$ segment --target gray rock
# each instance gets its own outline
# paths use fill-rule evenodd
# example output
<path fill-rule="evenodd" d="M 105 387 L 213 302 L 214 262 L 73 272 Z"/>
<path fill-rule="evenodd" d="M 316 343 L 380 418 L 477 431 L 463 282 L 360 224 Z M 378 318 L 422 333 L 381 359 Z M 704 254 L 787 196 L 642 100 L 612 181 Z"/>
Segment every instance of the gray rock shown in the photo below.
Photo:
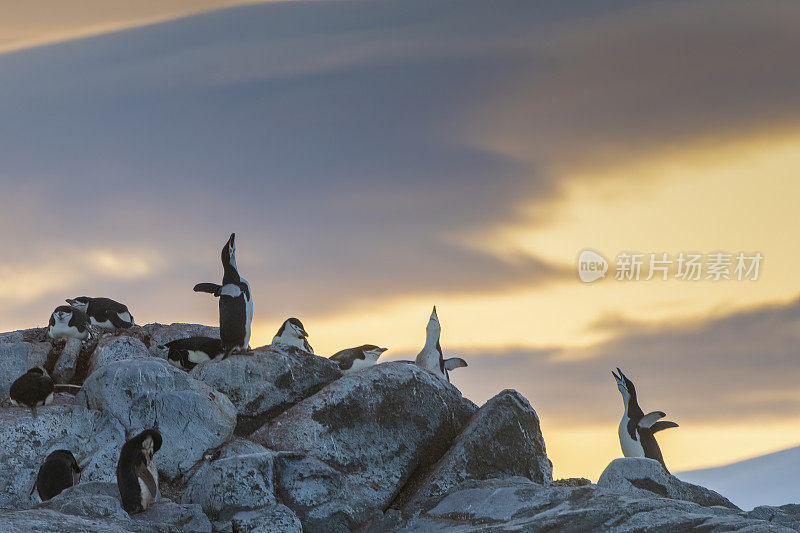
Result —
<path fill-rule="evenodd" d="M 598 487 L 607 488 L 619 493 L 645 497 L 654 495 L 679 500 L 693 502 L 705 507 L 720 506 L 738 510 L 738 507 L 718 493 L 706 488 L 681 481 L 677 478 L 667 473 L 657 461 L 643 458 L 620 458 L 611 462 L 601 475 L 598 481 Z"/>
<path fill-rule="evenodd" d="M 212 527 L 211 521 L 202 511 L 200 505 L 192 504 L 178 504 L 166 498 L 161 498 L 144 512 L 131 517 L 135 522 L 165 525 L 170 532 L 175 531 L 190 533 L 212 533 Z"/>
<path fill-rule="evenodd" d="M 124 335 L 122 336 L 104 336 L 99 342 L 91 357 L 89 365 L 89 374 L 90 374 L 105 366 L 114 362 L 130 359 L 142 359 L 151 357 L 150 353 L 142 341 L 134 337 Z"/>
<path fill-rule="evenodd" d="M 70 449 L 78 460 L 89 459 L 88 471 L 109 470 L 110 475 L 114 475 L 115 464 L 111 465 L 102 457 L 94 454 L 103 447 L 116 446 L 118 450 L 124 441 L 124 433 L 121 425 L 106 414 L 66 405 L 52 405 L 38 409 L 38 418 L 33 418 L 28 409 L 18 408 L 0 409 L 0 463 L 3 467 L 0 471 L 0 509 L 16 509 L 28 506 L 39 501 L 37 494 L 29 495 L 39 468 L 48 454 L 56 449 Z"/>
<path fill-rule="evenodd" d="M 538 483 L 552 483 L 552 464 L 547 456 L 538 416 L 527 400 L 515 390 L 504 390 L 490 400 L 475 414 L 467 427 L 458 437 L 451 447 L 419 485 L 415 493 L 413 486 L 404 488 L 404 492 L 414 494 L 403 508 L 404 513 L 408 515 L 418 511 L 428 502 L 434 502 L 449 489 L 464 481 L 518 476 L 522 476 Z M 402 498 L 394 504 L 402 505 Z"/>
<path fill-rule="evenodd" d="M 174 323 L 167 325 L 156 323 L 146 325 L 141 327 L 139 335 L 145 340 L 151 354 L 166 360 L 168 353 L 168 349 L 159 347 L 170 341 L 195 336 L 205 336 L 215 338 L 219 338 L 219 328 L 215 327 L 197 324 L 179 323 Z"/>
<path fill-rule="evenodd" d="M 243 448 L 243 443 L 237 443 L 228 450 L 226 445 L 206 459 L 191 477 L 182 496 L 182 503 L 195 503 L 201 505 L 204 512 L 213 518 L 223 520 L 228 519 L 236 512 L 242 510 L 250 510 L 277 503 L 273 492 L 273 453 L 255 444 L 261 451 L 255 453 L 235 454 L 235 450 Z"/>
<path fill-rule="evenodd" d="M 299 451 L 319 460 L 338 473 L 316 473 L 320 477 L 329 477 L 330 484 L 319 484 L 318 488 L 304 486 L 301 490 L 312 489 L 319 493 L 294 495 L 283 501 L 299 515 L 306 530 L 312 530 L 306 507 L 292 505 L 291 501 L 320 502 L 352 508 L 353 514 L 341 513 L 331 519 L 355 520 L 345 526 L 352 528 L 373 515 L 372 510 L 386 508 L 415 471 L 428 468 L 438 460 L 465 426 L 477 408 L 453 386 L 415 365 L 391 361 L 344 377 L 332 383 L 313 396 L 293 406 L 251 437 L 255 441 L 271 449 Z M 310 505 L 320 520 L 324 520 L 322 506 Z M 287 490 L 287 484 L 280 480 L 281 490 Z"/>
<path fill-rule="evenodd" d="M 47 335 L 47 328 L 31 328 L 33 329 L 19 330 L 0 334 L 0 345 L 4 344 L 29 343 L 29 351 L 27 357 L 27 367 L 40 366 L 44 366 L 51 346 L 51 340 Z"/>
<path fill-rule="evenodd" d="M 764 520 L 773 524 L 784 526 L 800 531 L 800 504 L 788 504 L 775 507 L 771 506 L 760 506 L 755 508 L 746 515 L 750 518 Z"/>
<path fill-rule="evenodd" d="M 223 360 L 208 361 L 195 367 L 190 374 L 215 389 L 226 394 L 237 408 L 238 422 L 236 433 L 242 435 L 251 433 L 269 420 L 294 404 L 315 393 L 327 384 L 341 377 L 341 372 L 337 365 L 326 358 L 314 356 L 290 345 L 280 344 L 256 349 L 252 355 L 235 355 Z"/>
<path fill-rule="evenodd" d="M 31 344 L 24 342 L 17 342 L 15 343 L 0 343 L 0 401 L 8 398 L 10 388 L 11 384 L 28 370 L 28 355 L 31 349 Z"/>
<path fill-rule="evenodd" d="M 290 509 L 283 505 L 279 504 L 274 505 L 251 511 L 241 511 L 234 514 L 231 522 L 233 531 L 253 533 L 303 533 L 302 525 L 299 519 Z"/>
<path fill-rule="evenodd" d="M 78 359 L 84 344 L 78 339 L 71 338 L 67 339 L 55 364 L 52 376 L 56 383 L 71 383 L 75 375 Z"/>
<path fill-rule="evenodd" d="M 205 451 L 220 445 L 230 437 L 235 426 L 236 416 L 235 408 L 225 395 L 190 377 L 184 372 L 173 367 L 163 360 L 153 357 L 142 359 L 130 359 L 111 363 L 90 374 L 76 398 L 76 403 L 92 409 L 102 410 L 121 422 L 129 435 L 149 427 L 158 427 L 164 439 L 163 445 L 156 457 L 159 471 L 169 478 L 174 478 L 190 469 L 202 456 Z"/>

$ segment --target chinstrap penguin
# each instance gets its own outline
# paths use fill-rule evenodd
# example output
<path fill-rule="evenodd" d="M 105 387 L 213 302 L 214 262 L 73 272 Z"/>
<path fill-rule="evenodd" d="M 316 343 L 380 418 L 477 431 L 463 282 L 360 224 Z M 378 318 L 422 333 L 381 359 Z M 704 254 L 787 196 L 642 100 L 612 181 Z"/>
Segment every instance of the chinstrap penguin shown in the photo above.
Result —
<path fill-rule="evenodd" d="M 25 406 L 31 409 L 32 417 L 37 417 L 37 407 L 41 407 L 52 403 L 54 391 L 54 382 L 44 369 L 37 367 L 33 367 L 12 383 L 9 392 L 11 403 L 16 406 Z"/>
<path fill-rule="evenodd" d="M 224 353 L 223 359 L 235 350 L 248 350 L 251 331 L 251 324 L 253 313 L 253 307 L 252 296 L 249 284 L 238 272 L 235 254 L 235 233 L 232 233 L 229 239 L 222 249 L 221 256 L 224 272 L 222 284 L 202 283 L 196 284 L 193 291 L 209 293 L 219 298 L 220 337 Z"/>
<path fill-rule="evenodd" d="M 59 339 L 74 338 L 82 341 L 87 339 L 90 335 L 89 327 L 90 323 L 89 319 L 85 312 L 77 308 L 65 305 L 56 308 L 51 315 L 49 320 L 48 335 L 51 339 Z"/>
<path fill-rule="evenodd" d="M 132 514 L 143 512 L 155 501 L 158 491 L 158 472 L 152 456 L 161 448 L 163 438 L 157 429 L 148 429 L 127 441 L 122 447 L 117 467 L 117 482 L 123 508 L 127 513 Z"/>
<path fill-rule="evenodd" d="M 54 451 L 48 455 L 38 472 L 33 488 L 31 489 L 30 496 L 36 489 L 42 501 L 48 500 L 59 494 L 65 489 L 78 484 L 82 470 L 71 451 L 62 449 Z"/>
<path fill-rule="evenodd" d="M 299 319 L 293 317 L 284 321 L 273 338 L 271 343 L 281 343 L 291 345 L 299 348 L 313 355 L 314 351 L 307 339 L 308 335 L 302 323 Z"/>
<path fill-rule="evenodd" d="M 336 353 L 329 358 L 337 363 L 343 373 L 348 373 L 357 371 L 375 365 L 381 354 L 387 350 L 387 348 L 382 348 L 375 345 L 367 344 L 361 346 L 342 350 Z"/>
<path fill-rule="evenodd" d="M 66 302 L 71 306 L 84 312 L 88 315 L 92 325 L 104 330 L 111 330 L 128 328 L 134 325 L 134 320 L 126 305 L 111 299 L 102 297 L 93 298 L 91 297 L 81 296 L 73 299 L 67 299 Z"/>
<path fill-rule="evenodd" d="M 638 403 L 636 392 L 633 382 L 625 376 L 617 366 L 618 375 L 612 371 L 619 390 L 622 395 L 624 406 L 624 412 L 618 430 L 622 452 L 625 457 L 642 457 L 656 460 L 668 471 L 658 444 L 653 433 L 669 428 L 678 427 L 678 423 L 659 420 L 667 415 L 660 411 L 654 411 L 645 415 Z"/>
<path fill-rule="evenodd" d="M 209 337 L 200 336 L 178 339 L 168 342 L 158 347 L 162 349 L 168 348 L 168 362 L 174 366 L 188 371 L 192 369 L 199 363 L 215 358 L 223 352 L 221 340 Z"/>
<path fill-rule="evenodd" d="M 449 381 L 449 372 L 457 368 L 469 366 L 462 358 L 457 357 L 444 359 L 439 340 L 441 332 L 441 328 L 436 309 L 434 305 L 426 330 L 426 343 L 422 350 L 417 356 L 415 360 L 416 364 L 433 372 L 443 378 Z"/>

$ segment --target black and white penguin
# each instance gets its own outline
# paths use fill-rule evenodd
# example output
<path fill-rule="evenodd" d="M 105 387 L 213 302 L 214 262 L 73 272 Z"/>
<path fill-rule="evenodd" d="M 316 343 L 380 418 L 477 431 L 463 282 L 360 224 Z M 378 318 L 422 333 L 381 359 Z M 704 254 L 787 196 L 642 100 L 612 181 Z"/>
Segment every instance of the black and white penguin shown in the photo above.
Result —
<path fill-rule="evenodd" d="M 302 323 L 299 319 L 293 317 L 284 321 L 272 340 L 272 343 L 281 343 L 291 345 L 299 348 L 313 355 L 314 351 L 307 339 L 308 335 Z"/>
<path fill-rule="evenodd" d="M 38 493 L 42 501 L 48 500 L 59 494 L 67 488 L 77 485 L 80 479 L 81 469 L 71 451 L 62 449 L 56 450 L 49 454 L 40 468 L 35 482 L 30 494 L 31 496 L 34 491 L 38 489 Z"/>
<path fill-rule="evenodd" d="M 91 297 L 81 296 L 73 299 L 67 299 L 66 302 L 71 306 L 84 312 L 88 315 L 92 325 L 105 330 L 111 330 L 128 328 L 134 325 L 134 320 L 126 305 L 111 299 L 102 297 L 93 298 Z"/>
<path fill-rule="evenodd" d="M 622 452 L 625 457 L 642 457 L 656 460 L 668 471 L 658 444 L 655 438 L 654 434 L 659 431 L 670 428 L 678 427 L 678 423 L 659 420 L 667 415 L 660 411 L 655 411 L 645 415 L 638 403 L 636 392 L 633 382 L 626 377 L 617 366 L 618 375 L 611 371 L 617 383 L 618 388 L 622 395 L 624 406 L 624 411 L 618 430 Z"/>
<path fill-rule="evenodd" d="M 155 501 L 158 491 L 158 473 L 153 457 L 162 445 L 162 437 L 159 431 L 155 429 L 148 429 L 127 441 L 122 447 L 117 467 L 117 482 L 123 508 L 127 513 L 132 514 L 143 512 Z"/>
<path fill-rule="evenodd" d="M 82 341 L 87 339 L 90 335 L 89 327 L 90 323 L 89 319 L 85 312 L 79 309 L 64 305 L 56 308 L 51 315 L 49 320 L 48 335 L 51 339 L 74 338 L 78 339 Z"/>
<path fill-rule="evenodd" d="M 225 359 L 233 350 L 245 350 L 249 349 L 253 311 L 252 295 L 249 284 L 238 272 L 235 255 L 235 233 L 232 233 L 229 239 L 222 249 L 221 258 L 224 270 L 222 284 L 202 283 L 195 285 L 194 291 L 209 293 L 219 298 L 220 335 Z"/>
<path fill-rule="evenodd" d="M 168 362 L 174 366 L 188 371 L 192 369 L 199 363 L 215 358 L 223 352 L 221 340 L 209 337 L 200 336 L 178 339 L 168 342 L 158 347 L 162 349 L 168 348 Z"/>
<path fill-rule="evenodd" d="M 416 364 L 433 372 L 443 378 L 449 381 L 449 372 L 457 368 L 469 366 L 462 358 L 457 357 L 444 359 L 439 340 L 441 332 L 441 328 L 436 309 L 434 305 L 426 330 L 426 343 L 422 350 L 417 356 L 415 360 Z"/>
<path fill-rule="evenodd" d="M 37 407 L 48 405 L 52 404 L 54 391 L 54 382 L 44 369 L 40 367 L 33 367 L 11 384 L 9 392 L 11 403 L 16 406 L 25 406 L 31 409 L 32 417 L 37 417 Z"/>
<path fill-rule="evenodd" d="M 361 346 L 342 350 L 336 353 L 329 358 L 337 363 L 343 373 L 351 373 L 375 365 L 378 359 L 383 352 L 387 351 L 387 348 L 382 348 L 375 345 L 367 344 Z"/>

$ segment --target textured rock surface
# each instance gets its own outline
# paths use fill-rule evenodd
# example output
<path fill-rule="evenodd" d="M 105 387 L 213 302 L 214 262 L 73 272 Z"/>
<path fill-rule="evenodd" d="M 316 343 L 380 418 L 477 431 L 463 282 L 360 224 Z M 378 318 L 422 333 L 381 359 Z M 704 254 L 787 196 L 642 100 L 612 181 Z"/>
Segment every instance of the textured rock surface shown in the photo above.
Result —
<path fill-rule="evenodd" d="M 75 371 L 77 366 L 78 358 L 84 345 L 80 340 L 71 338 L 65 341 L 65 343 L 55 364 L 52 376 L 56 383 L 71 383 L 75 375 Z"/>
<path fill-rule="evenodd" d="M 76 398 L 76 404 L 103 411 L 121 422 L 129 434 L 150 427 L 158 427 L 164 439 L 163 446 L 155 457 L 160 471 L 171 479 L 188 470 L 202 457 L 204 452 L 225 442 L 232 434 L 236 420 L 235 409 L 226 396 L 212 389 L 158 358 L 150 357 L 144 359 L 129 359 L 108 364 L 89 376 Z"/>
<path fill-rule="evenodd" d="M 89 374 L 93 373 L 103 367 L 115 362 L 130 359 L 139 359 L 152 357 L 144 343 L 140 340 L 134 337 L 128 336 L 108 336 L 102 338 L 99 342 L 91 357 L 89 365 Z"/>
<path fill-rule="evenodd" d="M 342 375 L 337 365 L 325 358 L 311 355 L 297 348 L 282 343 L 256 349 L 252 355 L 235 355 L 223 360 L 218 360 L 202 363 L 192 370 L 191 375 L 227 395 L 237 408 L 238 416 L 237 434 L 250 434 L 271 418 L 279 414 L 294 404 L 313 394 Z"/>
<path fill-rule="evenodd" d="M 13 382 L 28 370 L 28 355 L 31 349 L 31 344 L 24 342 L 17 342 L 13 343 L 0 343 L 0 400 L 8 399 L 9 389 Z"/>
<path fill-rule="evenodd" d="M 538 483 L 552 483 L 552 463 L 547 457 L 538 416 L 527 400 L 516 391 L 504 390 L 486 403 L 473 417 L 468 426 L 459 436 L 447 452 L 419 485 L 410 501 L 403 508 L 405 514 L 411 514 L 419 510 L 422 502 L 436 498 L 463 481 L 505 477 L 522 476 Z"/>
<path fill-rule="evenodd" d="M 320 484 L 319 494 L 314 497 L 303 497 L 304 501 L 336 502 L 352 508 L 359 517 L 369 509 L 382 509 L 388 506 L 417 468 L 426 468 L 435 463 L 465 426 L 477 408 L 463 397 L 456 388 L 415 365 L 393 362 L 380 364 L 360 372 L 343 377 L 285 412 L 253 435 L 252 439 L 271 449 L 301 451 L 321 461 L 337 472 L 318 476 L 336 480 L 332 488 Z M 303 519 L 303 510 L 286 503 Z M 311 505 L 318 514 L 321 506 Z M 338 482 L 342 484 L 344 491 L 337 490 Z"/>
<path fill-rule="evenodd" d="M 173 323 L 168 325 L 156 323 L 142 326 L 137 333 L 143 340 L 145 340 L 151 354 L 166 360 L 168 353 L 168 349 L 163 349 L 158 347 L 173 340 L 195 336 L 205 336 L 215 338 L 219 338 L 219 328 L 215 327 L 196 324 L 180 323 Z"/>
<path fill-rule="evenodd" d="M 769 506 L 760 506 L 755 508 L 746 515 L 750 518 L 764 520 L 773 524 L 791 528 L 800 531 L 800 504 L 789 504 L 777 507 Z"/>
<path fill-rule="evenodd" d="M 260 533 L 303 533 L 302 525 L 299 519 L 290 509 L 281 504 L 278 504 L 251 511 L 241 511 L 235 514 L 231 522 L 233 531 L 237 532 Z"/>
<path fill-rule="evenodd" d="M 61 448 L 71 450 L 78 460 L 92 457 L 84 475 L 84 480 L 101 479 L 115 479 L 116 456 L 111 460 L 97 451 L 111 446 L 119 449 L 124 441 L 124 433 L 121 425 L 105 413 L 64 405 L 53 405 L 40 408 L 38 417 L 34 419 L 28 409 L 18 408 L 0 409 L 0 464 L 4 466 L 0 470 L 0 509 L 9 509 L 29 506 L 39 501 L 37 494 L 29 495 L 40 465 L 52 450 Z"/>
<path fill-rule="evenodd" d="M 684 482 L 666 472 L 657 461 L 643 458 L 620 458 L 611 462 L 601 475 L 598 481 L 598 487 L 611 489 L 619 493 L 645 497 L 655 494 L 662 497 L 693 502 L 705 507 L 718 506 L 739 509 L 734 504 L 716 492 L 702 487 Z"/>

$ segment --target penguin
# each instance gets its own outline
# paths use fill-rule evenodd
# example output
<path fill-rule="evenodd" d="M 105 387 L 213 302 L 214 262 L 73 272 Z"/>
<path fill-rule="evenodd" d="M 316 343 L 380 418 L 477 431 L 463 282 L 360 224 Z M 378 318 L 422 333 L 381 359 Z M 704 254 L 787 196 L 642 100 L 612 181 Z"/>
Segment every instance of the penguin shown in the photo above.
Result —
<path fill-rule="evenodd" d="M 209 337 L 200 336 L 178 339 L 168 342 L 158 347 L 161 349 L 168 348 L 168 362 L 174 366 L 188 371 L 192 369 L 199 363 L 212 359 L 224 352 L 223 351 L 221 340 Z"/>
<path fill-rule="evenodd" d="M 60 449 L 54 451 L 48 455 L 38 472 L 34 485 L 29 495 L 32 495 L 34 491 L 38 489 L 38 493 L 42 501 L 48 500 L 59 494 L 67 488 L 77 485 L 80 480 L 82 470 L 71 451 Z"/>
<path fill-rule="evenodd" d="M 21 407 L 25 406 L 31 409 L 33 418 L 37 417 L 37 407 L 53 404 L 54 392 L 67 392 L 75 394 L 82 388 L 78 385 L 60 384 L 55 384 L 47 372 L 41 367 L 33 367 L 11 384 L 9 394 L 12 405 Z"/>
<path fill-rule="evenodd" d="M 144 512 L 155 500 L 158 492 L 158 473 L 153 457 L 162 445 L 162 437 L 158 429 L 147 429 L 131 439 L 126 441 L 121 450 L 117 468 L 117 482 L 123 509 L 129 514 Z"/>
<path fill-rule="evenodd" d="M 234 350 L 248 350 L 251 331 L 251 324 L 253 313 L 253 307 L 252 296 L 249 283 L 238 273 L 235 255 L 235 233 L 232 233 L 229 239 L 222 249 L 221 257 L 224 273 L 221 285 L 210 283 L 200 283 L 194 286 L 194 292 L 210 293 L 219 298 L 220 337 L 224 353 L 223 359 L 230 355 Z"/>
<path fill-rule="evenodd" d="M 314 351 L 307 339 L 308 335 L 302 323 L 299 319 L 293 317 L 284 321 L 272 340 L 272 343 L 281 343 L 295 346 L 309 353 L 314 354 Z"/>
<path fill-rule="evenodd" d="M 422 350 L 417 356 L 415 360 L 416 364 L 433 372 L 449 382 L 449 372 L 457 368 L 469 366 L 462 358 L 457 357 L 444 359 L 439 340 L 441 332 L 441 328 L 436 309 L 434 305 L 426 330 L 426 343 Z"/>
<path fill-rule="evenodd" d="M 100 297 L 96 298 L 82 296 L 72 299 L 66 299 L 67 303 L 74 308 L 79 309 L 87 314 L 92 324 L 103 330 L 110 330 L 130 328 L 134 324 L 134 320 L 126 305 L 111 299 Z"/>
<path fill-rule="evenodd" d="M 387 348 L 382 348 L 375 345 L 367 344 L 361 346 L 342 350 L 336 353 L 329 358 L 337 363 L 343 373 L 350 373 L 375 365 L 378 359 L 383 352 L 387 351 Z"/>
<path fill-rule="evenodd" d="M 74 338 L 84 341 L 90 336 L 89 326 L 90 324 L 89 319 L 85 312 L 79 309 L 64 305 L 56 308 L 51 315 L 49 320 L 48 335 L 51 339 Z"/>
<path fill-rule="evenodd" d="M 658 444 L 655 438 L 654 434 L 659 431 L 670 428 L 679 427 L 677 423 L 669 421 L 660 421 L 666 414 L 660 411 L 655 411 L 645 415 L 638 403 L 636 392 L 633 382 L 625 376 L 617 366 L 618 375 L 612 371 L 623 399 L 624 411 L 618 430 L 622 452 L 625 457 L 642 457 L 656 460 L 661 464 L 665 471 L 669 473 Z"/>

